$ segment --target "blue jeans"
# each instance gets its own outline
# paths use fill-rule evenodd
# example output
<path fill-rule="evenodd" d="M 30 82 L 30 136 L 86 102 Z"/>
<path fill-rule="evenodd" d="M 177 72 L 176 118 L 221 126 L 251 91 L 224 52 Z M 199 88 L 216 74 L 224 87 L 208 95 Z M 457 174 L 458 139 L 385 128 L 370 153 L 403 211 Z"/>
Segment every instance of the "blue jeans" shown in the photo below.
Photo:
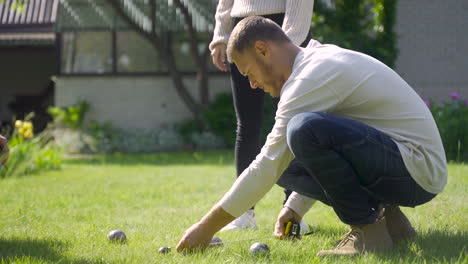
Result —
<path fill-rule="evenodd" d="M 301 113 L 290 120 L 287 129 L 287 142 L 295 158 L 280 178 L 277 184 L 283 187 L 309 197 L 319 200 L 328 205 L 332 206 L 337 215 L 344 223 L 352 225 L 373 223 L 378 216 L 377 208 L 381 205 L 397 205 L 413 207 L 427 202 L 437 196 L 422 189 L 413 179 L 406 168 L 398 148 L 393 140 L 381 132 L 367 125 L 357 121 L 333 115 L 321 113 Z"/>

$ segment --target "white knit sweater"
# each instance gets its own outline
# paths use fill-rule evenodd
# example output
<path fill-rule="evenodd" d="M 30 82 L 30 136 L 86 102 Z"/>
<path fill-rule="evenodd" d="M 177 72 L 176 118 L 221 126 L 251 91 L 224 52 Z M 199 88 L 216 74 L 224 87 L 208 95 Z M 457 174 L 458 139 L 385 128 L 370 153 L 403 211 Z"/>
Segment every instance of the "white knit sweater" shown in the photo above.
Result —
<path fill-rule="evenodd" d="M 219 0 L 215 17 L 216 22 L 214 32 L 213 39 L 209 45 L 210 51 L 217 43 L 227 43 L 231 32 L 233 28 L 233 24 L 234 18 L 238 18 L 257 15 L 267 15 L 281 13 L 285 13 L 285 17 L 283 23 L 282 28 L 290 39 L 297 45 L 300 45 L 305 39 L 310 29 L 314 0 Z"/>

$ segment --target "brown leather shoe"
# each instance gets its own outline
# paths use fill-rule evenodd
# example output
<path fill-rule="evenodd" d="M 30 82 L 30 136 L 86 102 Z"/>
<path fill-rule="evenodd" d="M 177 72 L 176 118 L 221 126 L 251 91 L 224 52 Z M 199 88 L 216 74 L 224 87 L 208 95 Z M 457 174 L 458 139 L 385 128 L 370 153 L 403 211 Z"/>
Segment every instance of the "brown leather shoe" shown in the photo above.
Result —
<path fill-rule="evenodd" d="M 385 218 L 388 231 L 394 243 L 397 243 L 403 240 L 407 240 L 416 237 L 417 233 L 406 216 L 403 213 L 398 206 L 390 206 L 386 207 L 383 214 Z"/>
<path fill-rule="evenodd" d="M 352 255 L 368 251 L 374 251 L 392 247 L 393 243 L 391 238 L 388 232 L 386 227 L 385 218 L 378 220 L 372 224 L 357 226 L 351 226 L 351 229 L 348 234 L 346 234 L 336 248 L 332 250 L 323 250 L 316 255 L 320 256 L 335 255 Z"/>

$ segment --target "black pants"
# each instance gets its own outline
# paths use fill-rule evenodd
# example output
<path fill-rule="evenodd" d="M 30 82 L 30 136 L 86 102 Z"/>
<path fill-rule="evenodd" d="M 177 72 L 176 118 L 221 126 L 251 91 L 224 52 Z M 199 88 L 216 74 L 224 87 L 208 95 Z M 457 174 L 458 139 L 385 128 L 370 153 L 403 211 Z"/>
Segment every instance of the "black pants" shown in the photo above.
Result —
<path fill-rule="evenodd" d="M 250 164 L 260 152 L 262 145 L 260 141 L 260 135 L 262 130 L 263 112 L 265 92 L 261 89 L 251 89 L 248 78 L 240 74 L 235 64 L 231 64 L 230 67 L 233 98 L 237 120 L 237 124 L 235 148 L 235 159 L 237 174 L 238 177 Z M 276 23 L 281 26 L 284 19 L 284 13 L 262 16 L 272 20 Z M 305 47 L 310 40 L 310 36 L 300 45 Z M 280 99 L 273 98 L 275 107 Z M 291 192 L 286 190 L 286 200 Z M 237 18 L 234 23 L 236 24 L 243 18 Z"/>

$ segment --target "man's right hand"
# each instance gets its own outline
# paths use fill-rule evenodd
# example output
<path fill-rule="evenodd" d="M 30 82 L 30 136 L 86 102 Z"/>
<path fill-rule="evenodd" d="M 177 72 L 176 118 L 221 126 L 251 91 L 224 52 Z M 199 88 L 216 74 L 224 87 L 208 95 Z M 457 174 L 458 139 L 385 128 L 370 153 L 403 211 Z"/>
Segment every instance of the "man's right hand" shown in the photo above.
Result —
<path fill-rule="evenodd" d="M 229 69 L 228 68 L 226 64 L 226 51 L 227 47 L 225 43 L 219 43 L 214 46 L 212 51 L 211 54 L 213 62 L 214 65 L 220 70 L 224 72 L 225 72 Z"/>
<path fill-rule="evenodd" d="M 7 162 L 9 154 L 8 142 L 6 138 L 0 135 L 0 147 L 1 151 L 0 160 L 0 164 L 3 165 Z"/>
<path fill-rule="evenodd" d="M 297 213 L 288 207 L 284 207 L 280 212 L 278 216 L 277 221 L 275 225 L 274 236 L 278 238 L 283 239 L 287 238 L 284 233 L 285 233 L 285 229 L 286 223 L 292 220 L 294 220 L 298 223 L 300 223 L 302 219 Z"/>

